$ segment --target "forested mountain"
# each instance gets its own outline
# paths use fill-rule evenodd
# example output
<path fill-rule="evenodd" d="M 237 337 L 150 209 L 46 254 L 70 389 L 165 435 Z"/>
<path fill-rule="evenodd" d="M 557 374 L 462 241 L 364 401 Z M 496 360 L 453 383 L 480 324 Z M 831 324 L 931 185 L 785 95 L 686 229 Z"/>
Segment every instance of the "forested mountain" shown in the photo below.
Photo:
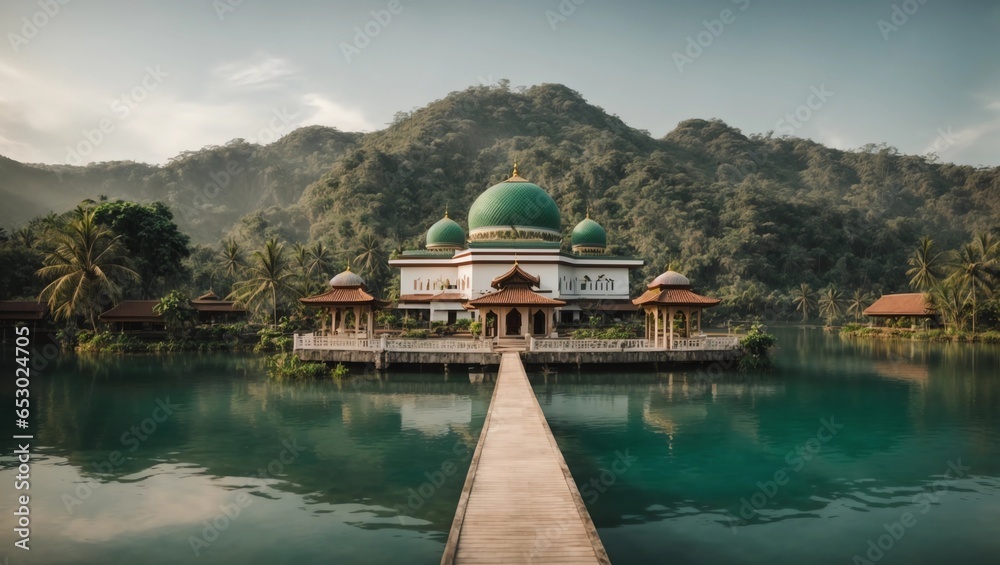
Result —
<path fill-rule="evenodd" d="M 508 175 L 515 159 L 523 176 L 546 189 L 560 206 L 566 236 L 587 211 L 608 229 L 612 252 L 645 258 L 648 267 L 633 276 L 637 287 L 668 265 L 687 274 L 700 289 L 726 298 L 736 311 L 753 311 L 786 299 L 788 289 L 805 282 L 816 288 L 833 285 L 846 290 L 903 291 L 907 259 L 921 235 L 931 235 L 943 249 L 954 248 L 976 233 L 1000 226 L 1000 168 L 984 169 L 935 162 L 933 157 L 906 156 L 885 145 L 870 145 L 851 152 L 831 149 L 809 140 L 745 134 L 717 120 L 687 119 L 660 140 L 622 123 L 565 86 L 548 84 L 513 91 L 503 84 L 459 91 L 412 113 L 400 113 L 387 129 L 363 135 L 316 127 L 302 128 L 263 148 L 237 141 L 181 155 L 163 168 L 131 163 L 101 163 L 85 167 L 29 166 L 7 161 L 0 163 L 0 188 L 12 198 L 1 224 L 10 229 L 49 207 L 61 210 L 98 195 L 169 203 L 181 228 L 196 242 L 216 242 L 224 229 L 248 248 L 258 248 L 266 236 L 322 241 L 353 260 L 381 289 L 392 275 L 384 264 L 393 251 L 422 245 L 423 232 L 449 208 L 451 217 L 463 224 L 469 207 L 479 193 Z M 195 196 L 232 165 L 248 167 L 212 198 Z"/>
<path fill-rule="evenodd" d="M 170 206 L 181 229 L 198 242 L 217 242 L 229 227 L 246 214 L 271 207 L 285 207 L 297 202 L 304 189 L 322 175 L 344 152 L 361 138 L 360 134 L 340 132 L 332 128 L 310 126 L 295 130 L 274 143 L 263 147 L 238 139 L 225 144 L 182 153 L 161 167 L 127 161 L 94 163 L 83 167 L 56 165 L 25 165 L 0 156 L 0 189 L 8 203 L 0 212 L 0 224 L 9 230 L 24 224 L 33 217 L 51 212 L 60 213 L 72 208 L 85 199 L 98 200 L 102 197 L 142 202 L 161 201 Z"/>

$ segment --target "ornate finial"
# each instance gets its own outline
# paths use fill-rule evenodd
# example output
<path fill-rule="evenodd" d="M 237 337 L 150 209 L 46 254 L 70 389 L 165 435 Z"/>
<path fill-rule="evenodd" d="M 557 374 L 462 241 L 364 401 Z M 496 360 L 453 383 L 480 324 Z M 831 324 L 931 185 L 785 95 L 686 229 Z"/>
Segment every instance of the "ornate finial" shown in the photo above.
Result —
<path fill-rule="evenodd" d="M 514 162 L 512 176 L 513 177 L 519 176 L 518 168 L 516 160 Z"/>
<path fill-rule="evenodd" d="M 444 214 L 444 218 L 448 218 L 449 217 L 448 212 L 448 206 L 446 203 L 446 206 Z"/>
<path fill-rule="evenodd" d="M 590 207 L 588 203 L 586 211 L 586 219 L 589 219 L 590 217 Z"/>
<path fill-rule="evenodd" d="M 515 253 L 514 260 L 514 266 L 517 266 L 518 264 L 518 262 L 516 254 Z"/>
<path fill-rule="evenodd" d="M 349 272 L 351 271 L 350 258 L 348 258 L 346 271 Z"/>

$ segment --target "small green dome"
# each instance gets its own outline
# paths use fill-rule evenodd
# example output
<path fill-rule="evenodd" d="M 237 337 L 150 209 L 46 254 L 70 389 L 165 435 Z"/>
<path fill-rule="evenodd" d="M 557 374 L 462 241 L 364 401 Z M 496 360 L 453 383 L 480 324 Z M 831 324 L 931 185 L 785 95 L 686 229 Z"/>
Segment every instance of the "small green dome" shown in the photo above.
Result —
<path fill-rule="evenodd" d="M 366 282 L 357 274 L 351 271 L 349 266 L 347 270 L 335 275 L 329 282 L 329 286 L 336 288 L 337 287 L 353 287 L 357 286 L 364 287 Z"/>
<path fill-rule="evenodd" d="M 606 232 L 601 225 L 587 217 L 576 226 L 572 233 L 571 245 L 574 251 L 589 248 L 599 248 L 603 250 L 607 244 L 607 236 Z"/>
<path fill-rule="evenodd" d="M 466 234 L 462 227 L 457 223 L 446 216 L 431 226 L 426 235 L 426 249 L 460 249 L 464 248 L 466 241 Z"/>
<path fill-rule="evenodd" d="M 561 217 L 556 203 L 542 188 L 514 174 L 510 179 L 490 187 L 475 200 L 469 211 L 469 221 L 470 237 L 478 231 L 484 233 L 499 231 L 510 231 L 512 225 L 520 232 L 540 232 L 558 235 L 561 227 Z"/>

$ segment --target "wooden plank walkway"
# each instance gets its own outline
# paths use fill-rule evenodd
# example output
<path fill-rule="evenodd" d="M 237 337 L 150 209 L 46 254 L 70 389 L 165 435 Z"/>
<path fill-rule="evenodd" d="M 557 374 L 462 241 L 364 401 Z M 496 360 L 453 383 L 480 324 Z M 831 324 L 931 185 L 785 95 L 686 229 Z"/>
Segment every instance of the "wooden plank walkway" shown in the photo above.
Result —
<path fill-rule="evenodd" d="M 491 403 L 465 483 L 441 564 L 610 564 L 607 554 L 536 399 L 517 353 L 504 353 Z"/>

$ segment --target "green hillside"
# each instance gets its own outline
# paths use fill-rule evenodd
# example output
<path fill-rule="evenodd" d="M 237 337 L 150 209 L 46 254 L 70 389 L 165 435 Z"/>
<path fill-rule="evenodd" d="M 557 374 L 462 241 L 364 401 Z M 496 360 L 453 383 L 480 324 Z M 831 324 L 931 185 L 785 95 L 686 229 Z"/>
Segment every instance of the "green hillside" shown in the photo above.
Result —
<path fill-rule="evenodd" d="M 394 251 L 421 246 L 424 231 L 446 210 L 463 225 L 469 205 L 482 190 L 507 176 L 515 159 L 523 176 L 547 189 L 559 205 L 566 235 L 587 212 L 607 228 L 612 251 L 644 258 L 648 266 L 633 278 L 637 287 L 668 265 L 687 274 L 699 288 L 727 299 L 736 312 L 787 307 L 788 290 L 805 282 L 817 289 L 831 284 L 844 290 L 897 291 L 906 288 L 905 264 L 921 235 L 931 235 L 942 249 L 955 248 L 976 233 L 1000 227 L 1000 169 L 980 169 L 937 162 L 935 157 L 901 155 L 891 147 L 872 145 L 853 151 L 835 150 L 805 139 L 746 135 L 718 120 L 687 119 L 660 140 L 630 127 L 565 86 L 549 84 L 511 91 L 506 85 L 458 91 L 411 113 L 399 113 L 389 128 L 369 134 L 352 134 L 321 127 L 300 128 L 265 148 L 237 141 L 180 155 L 162 168 L 134 163 L 100 163 L 82 167 L 26 165 L 0 160 L 0 188 L 9 198 L 0 223 L 10 231 L 39 213 L 67 210 L 84 198 L 108 197 L 169 204 L 181 229 L 196 243 L 216 244 L 227 233 L 247 249 L 259 247 L 266 237 L 321 241 L 338 251 L 341 264 L 349 258 L 381 289 L 393 276 L 384 263 Z M 195 258 L 211 256 L 205 247 Z"/>

